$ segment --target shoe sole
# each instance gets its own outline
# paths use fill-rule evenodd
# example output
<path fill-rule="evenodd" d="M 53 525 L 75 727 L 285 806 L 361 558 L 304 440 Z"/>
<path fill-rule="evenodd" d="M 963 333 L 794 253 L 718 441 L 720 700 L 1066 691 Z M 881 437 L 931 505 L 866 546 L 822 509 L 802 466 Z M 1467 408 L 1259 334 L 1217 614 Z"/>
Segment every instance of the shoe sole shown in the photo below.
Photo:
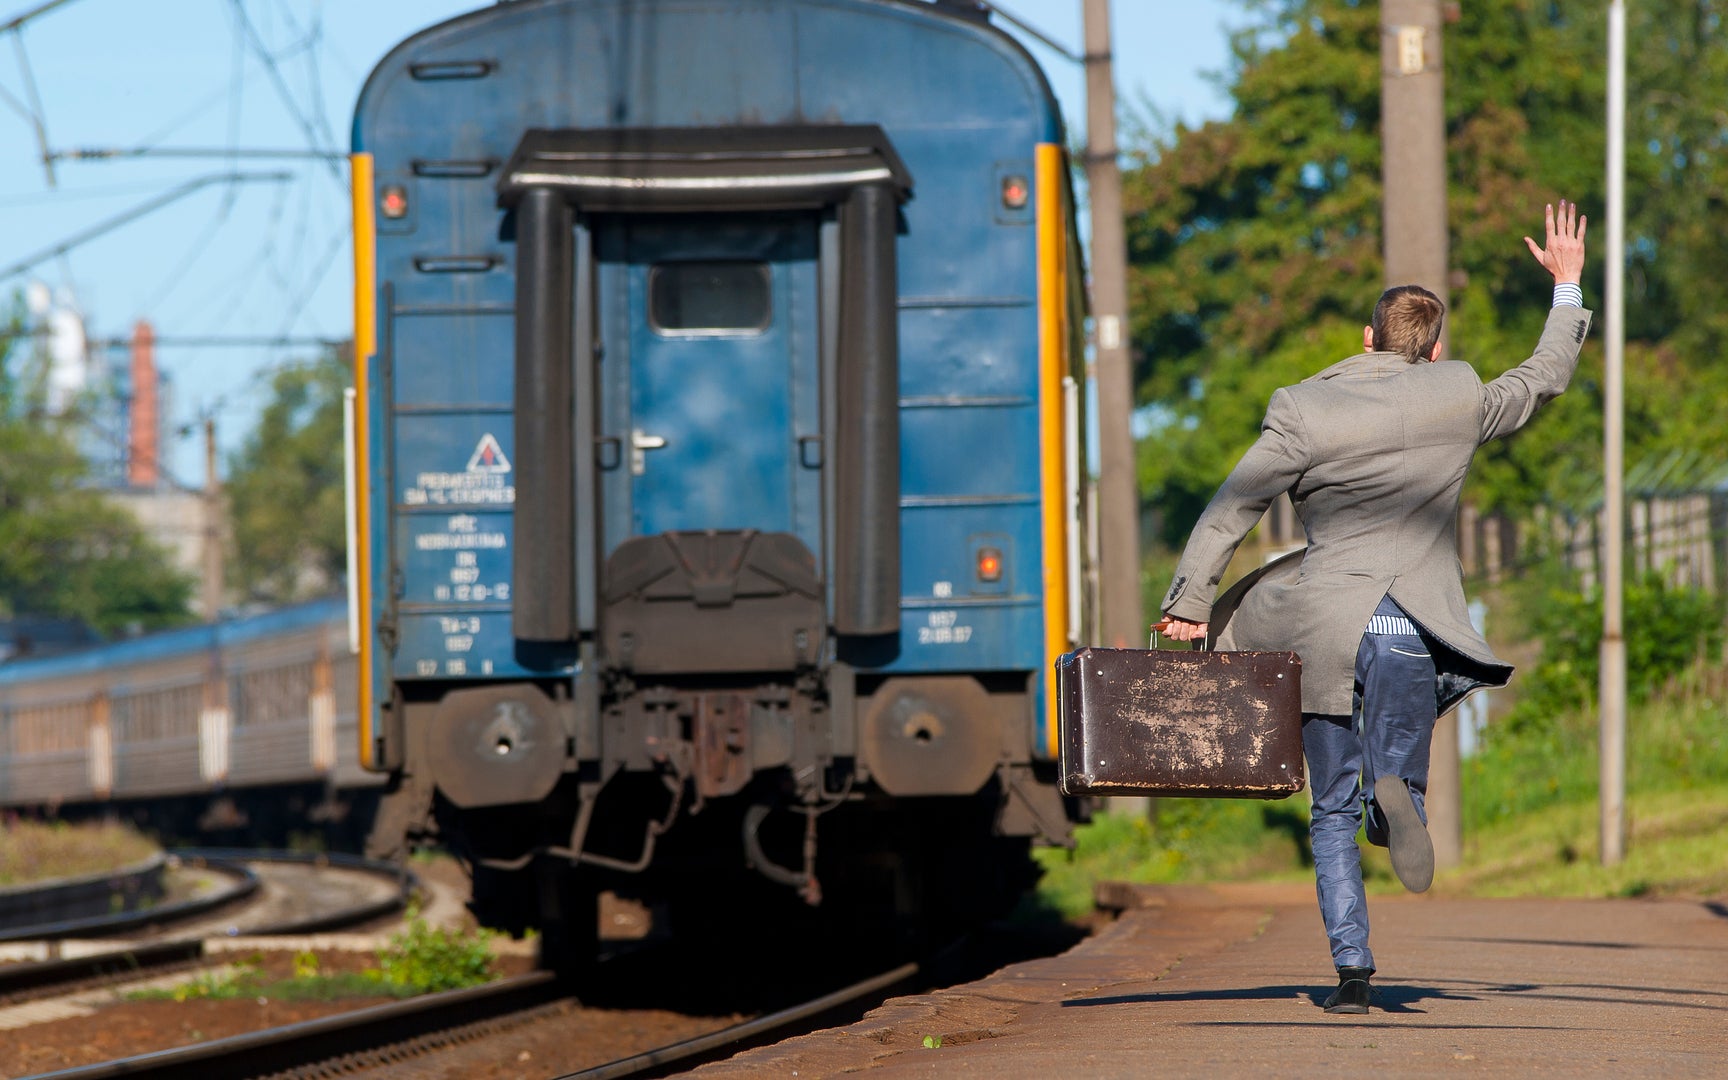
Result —
<path fill-rule="evenodd" d="M 1433 882 L 1434 858 L 1432 843 L 1425 826 L 1417 812 L 1405 781 L 1393 774 L 1376 778 L 1374 799 L 1386 821 L 1389 850 L 1393 869 L 1400 881 L 1410 892 L 1425 892 Z"/>
<path fill-rule="evenodd" d="M 1333 1015 L 1366 1015 L 1369 1011 L 1369 1007 L 1365 1005 L 1350 1004 L 1333 1006 L 1325 1009 L 1325 1013 Z"/>

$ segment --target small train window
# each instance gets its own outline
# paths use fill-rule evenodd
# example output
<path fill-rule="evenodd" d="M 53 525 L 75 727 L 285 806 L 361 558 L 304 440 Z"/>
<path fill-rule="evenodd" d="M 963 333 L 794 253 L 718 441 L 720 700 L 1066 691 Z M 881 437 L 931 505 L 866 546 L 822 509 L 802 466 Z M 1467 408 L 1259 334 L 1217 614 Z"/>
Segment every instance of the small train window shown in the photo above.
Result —
<path fill-rule="evenodd" d="M 769 268 L 765 263 L 750 261 L 691 261 L 661 263 L 652 267 L 649 274 L 649 321 L 653 329 L 662 333 L 756 333 L 768 327 L 771 316 L 771 292 Z"/>

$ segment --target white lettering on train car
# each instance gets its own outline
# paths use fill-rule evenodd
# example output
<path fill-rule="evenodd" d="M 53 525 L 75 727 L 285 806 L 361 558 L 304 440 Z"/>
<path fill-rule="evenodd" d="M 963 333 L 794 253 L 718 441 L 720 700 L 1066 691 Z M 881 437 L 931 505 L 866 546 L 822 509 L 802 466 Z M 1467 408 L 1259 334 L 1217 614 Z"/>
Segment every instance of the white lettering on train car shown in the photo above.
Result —
<path fill-rule="evenodd" d="M 413 539 L 416 550 L 432 552 L 445 551 L 452 552 L 454 561 L 448 572 L 448 584 L 439 583 L 432 586 L 432 599 L 437 602 L 463 601 L 468 602 L 504 601 L 510 599 L 509 585 L 504 581 L 483 582 L 479 550 L 503 551 L 509 547 L 507 535 L 503 532 L 482 530 L 478 516 L 470 514 L 454 514 L 446 520 L 446 532 L 417 534 Z"/>
<path fill-rule="evenodd" d="M 402 501 L 408 505 L 489 505 L 510 504 L 514 503 L 514 486 L 507 482 L 511 466 L 493 434 L 488 432 L 482 436 L 468 460 L 465 470 L 458 472 L 425 471 L 414 474 L 413 486 L 404 489 Z"/>
<path fill-rule="evenodd" d="M 931 610 L 927 616 L 927 625 L 918 628 L 918 644 L 923 645 L 940 645 L 963 644 L 969 641 L 973 631 L 973 627 L 958 624 L 958 612 L 954 610 Z"/>
<path fill-rule="evenodd" d="M 415 545 L 418 550 L 429 551 L 482 548 L 501 549 L 507 547 L 506 537 L 501 533 L 478 533 L 466 535 L 455 535 L 447 533 L 418 534 L 415 538 Z M 459 552 L 464 555 L 471 552 Z"/>

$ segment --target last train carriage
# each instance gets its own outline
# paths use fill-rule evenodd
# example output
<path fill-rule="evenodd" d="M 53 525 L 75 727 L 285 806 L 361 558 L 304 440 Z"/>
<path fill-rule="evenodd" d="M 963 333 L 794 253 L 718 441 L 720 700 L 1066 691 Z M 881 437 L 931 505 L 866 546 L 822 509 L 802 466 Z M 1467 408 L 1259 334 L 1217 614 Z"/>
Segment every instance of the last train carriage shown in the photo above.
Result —
<path fill-rule="evenodd" d="M 357 452 L 362 762 L 391 780 L 372 845 L 379 854 L 435 838 L 470 862 L 481 917 L 506 928 L 538 925 L 590 948 L 596 896 L 606 889 L 667 911 L 673 933 L 743 912 L 844 911 L 848 925 L 934 926 L 998 911 L 1031 881 L 1030 843 L 1067 841 L 1073 810 L 1056 791 L 1052 660 L 1088 635 L 1090 563 L 1083 502 L 1079 264 L 1061 120 L 1045 78 L 1025 51 L 969 4 L 891 0 L 519 0 L 455 19 L 412 36 L 381 61 L 361 92 L 353 127 L 358 381 Z"/>

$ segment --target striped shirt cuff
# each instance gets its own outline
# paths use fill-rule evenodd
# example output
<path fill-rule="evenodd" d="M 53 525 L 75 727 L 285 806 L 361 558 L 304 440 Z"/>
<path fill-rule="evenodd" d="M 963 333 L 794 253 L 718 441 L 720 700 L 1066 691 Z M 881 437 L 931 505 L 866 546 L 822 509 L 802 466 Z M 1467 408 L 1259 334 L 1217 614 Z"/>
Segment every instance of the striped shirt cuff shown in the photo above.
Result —
<path fill-rule="evenodd" d="M 1552 306 L 1556 307 L 1565 306 L 1582 308 L 1582 293 L 1580 284 L 1567 282 L 1562 282 L 1554 284 Z"/>
<path fill-rule="evenodd" d="M 1418 632 L 1412 621 L 1405 617 L 1389 615 L 1373 614 L 1370 619 L 1366 632 L 1370 634 L 1383 635 L 1403 635 L 1416 636 Z"/>

